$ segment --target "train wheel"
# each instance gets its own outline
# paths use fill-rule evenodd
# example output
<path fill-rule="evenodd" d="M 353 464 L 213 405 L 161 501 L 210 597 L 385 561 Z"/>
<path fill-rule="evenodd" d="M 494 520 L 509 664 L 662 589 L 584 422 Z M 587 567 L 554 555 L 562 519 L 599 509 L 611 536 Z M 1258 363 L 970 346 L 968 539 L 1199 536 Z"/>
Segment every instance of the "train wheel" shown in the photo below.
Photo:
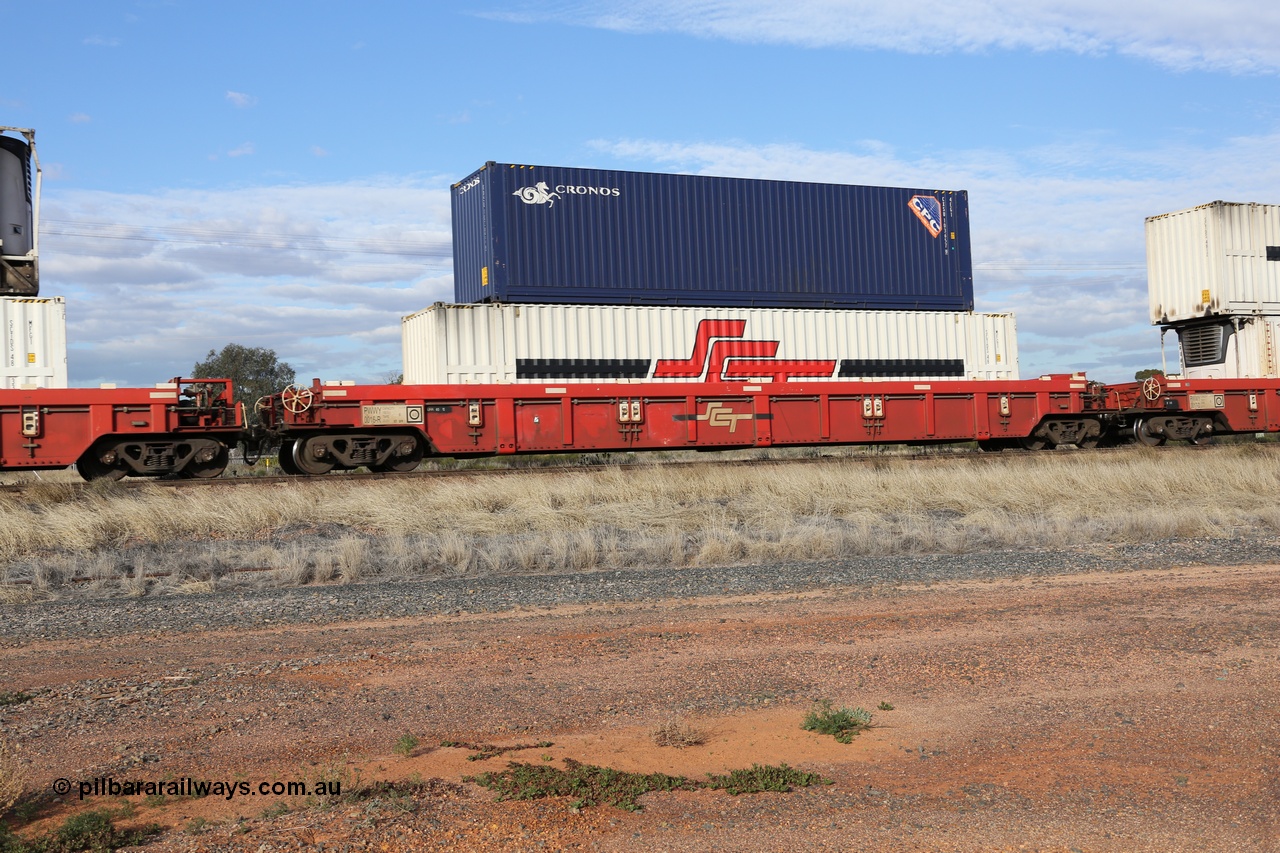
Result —
<path fill-rule="evenodd" d="M 417 469 L 422 462 L 425 454 L 422 441 L 414 435 L 396 436 L 396 449 L 392 456 L 384 463 L 380 465 L 370 466 L 370 470 L 379 473 L 389 472 L 400 473 L 410 472 Z"/>
<path fill-rule="evenodd" d="M 1019 439 L 1019 444 L 1025 449 L 1031 451 L 1036 451 L 1043 450 L 1049 445 L 1045 439 L 1032 436 L 1027 436 Z"/>
<path fill-rule="evenodd" d="M 1145 418 L 1135 421 L 1133 428 L 1134 437 L 1137 442 L 1150 447 L 1157 447 L 1166 444 L 1166 437 L 1162 435 L 1158 435 L 1150 432 L 1148 422 Z"/>
<path fill-rule="evenodd" d="M 84 454 L 76 461 L 75 466 L 81 477 L 87 481 L 102 480 L 110 480 L 117 481 L 124 478 L 127 473 L 126 469 L 117 465 L 103 462 L 92 449 Z"/>
<path fill-rule="evenodd" d="M 227 447 L 219 444 L 216 451 L 209 455 L 208 459 L 200 459 L 207 453 L 203 450 L 182 471 L 183 475 L 192 478 L 206 479 L 219 477 L 224 473 L 229 461 L 229 453 Z"/>
<path fill-rule="evenodd" d="M 1101 439 L 1101 434 L 1082 439 L 1077 443 L 1077 447 L 1081 449 L 1094 449 L 1098 447 Z"/>
<path fill-rule="evenodd" d="M 295 442 L 292 440 L 283 440 L 280 446 L 277 460 L 280 468 L 285 474 L 292 476 L 297 476 L 301 474 L 294 464 L 292 456 Z"/>
<path fill-rule="evenodd" d="M 332 470 L 335 464 L 332 458 L 315 456 L 316 449 L 323 446 L 319 439 L 311 438 L 309 439 L 300 439 L 294 442 L 291 455 L 292 461 L 298 472 L 303 475 L 316 476 L 325 474 Z"/>

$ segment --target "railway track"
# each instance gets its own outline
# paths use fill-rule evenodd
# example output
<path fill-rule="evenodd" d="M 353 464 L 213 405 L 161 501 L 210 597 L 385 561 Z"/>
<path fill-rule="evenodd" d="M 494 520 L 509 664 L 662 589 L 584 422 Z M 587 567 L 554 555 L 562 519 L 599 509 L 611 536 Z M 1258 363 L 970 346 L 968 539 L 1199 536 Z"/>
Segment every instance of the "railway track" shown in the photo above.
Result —
<path fill-rule="evenodd" d="M 233 488 L 288 484 L 303 487 L 323 483 L 419 479 L 473 478 L 497 475 L 555 475 L 685 465 L 725 467 L 828 464 L 832 462 L 843 462 L 863 465 L 882 465 L 893 462 L 916 464 L 935 464 L 963 459 L 988 464 L 1007 459 L 1026 458 L 1035 452 L 1016 450 L 993 454 L 976 450 L 927 450 L 906 452 L 737 459 L 702 458 L 649 460 L 643 457 L 628 457 L 615 462 L 588 464 L 573 463 L 417 470 L 403 473 L 337 472 L 319 476 L 262 475 L 226 476 L 217 478 L 143 477 L 110 482 L 107 489 L 124 491 L 155 486 L 174 489 L 205 488 Z M 0 485 L 0 494 L 21 494 L 33 488 L 45 488 L 55 485 L 79 492 L 103 488 L 92 483 L 76 481 L 61 482 L 42 478 L 32 473 L 33 480 Z M 1154 452 L 1206 451 L 1212 446 L 1187 444 L 1148 448 Z M 1134 445 L 1126 445 L 1080 451 L 1068 448 L 1057 452 L 1087 452 L 1091 454 L 1109 454 L 1123 452 Z"/>

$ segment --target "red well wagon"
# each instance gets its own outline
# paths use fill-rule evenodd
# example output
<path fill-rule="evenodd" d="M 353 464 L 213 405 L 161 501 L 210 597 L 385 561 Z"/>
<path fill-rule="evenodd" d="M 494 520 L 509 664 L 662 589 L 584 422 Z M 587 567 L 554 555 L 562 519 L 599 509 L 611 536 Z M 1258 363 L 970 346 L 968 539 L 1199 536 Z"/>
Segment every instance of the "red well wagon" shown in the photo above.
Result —
<path fill-rule="evenodd" d="M 217 477 L 227 466 L 230 448 L 241 438 L 245 426 L 243 408 L 232 402 L 232 381 L 225 379 L 177 379 L 148 388 L 0 389 L 0 470 L 50 470 L 75 466 L 86 479 L 175 474 L 197 477 Z"/>

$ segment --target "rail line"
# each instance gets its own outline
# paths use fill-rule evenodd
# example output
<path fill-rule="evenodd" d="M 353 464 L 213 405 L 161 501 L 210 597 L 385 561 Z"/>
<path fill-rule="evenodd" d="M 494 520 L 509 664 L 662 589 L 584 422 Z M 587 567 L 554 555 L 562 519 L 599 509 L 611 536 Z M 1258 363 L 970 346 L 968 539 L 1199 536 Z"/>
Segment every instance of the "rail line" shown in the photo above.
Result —
<path fill-rule="evenodd" d="M 1014 459 L 1044 458 L 1044 454 L 1034 451 L 1012 450 L 997 453 L 960 449 L 903 452 L 878 452 L 766 458 L 732 459 L 703 458 L 658 460 L 637 456 L 613 462 L 585 464 L 571 463 L 415 470 L 411 472 L 337 472 L 322 476 L 261 475 L 227 476 L 216 478 L 142 477 L 110 482 L 104 486 L 89 482 L 40 480 L 37 472 L 31 472 L 34 479 L 19 483 L 0 484 L 0 494 L 22 494 L 34 488 L 64 487 L 74 493 L 89 491 L 116 493 L 151 487 L 169 488 L 174 490 L 289 485 L 301 487 L 323 484 L 424 479 L 479 478 L 490 476 L 563 475 L 581 473 L 597 473 L 612 470 L 637 470 L 674 466 L 747 467 L 790 465 L 818 465 L 836 462 L 875 466 L 901 462 L 912 464 L 937 464 L 962 460 L 988 465 Z M 1153 452 L 1204 452 L 1215 445 L 1192 444 L 1144 448 Z M 1091 455 L 1122 453 L 1139 445 L 1128 445 L 1082 450 L 1064 448 L 1056 452 L 1085 452 Z"/>

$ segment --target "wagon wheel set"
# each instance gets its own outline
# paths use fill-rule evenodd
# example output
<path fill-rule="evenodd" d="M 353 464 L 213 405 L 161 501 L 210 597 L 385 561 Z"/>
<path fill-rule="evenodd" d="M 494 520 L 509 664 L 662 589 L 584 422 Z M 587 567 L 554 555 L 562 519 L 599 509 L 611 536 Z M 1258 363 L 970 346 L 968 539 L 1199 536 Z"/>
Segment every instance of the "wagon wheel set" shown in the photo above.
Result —
<path fill-rule="evenodd" d="M 144 476 L 159 476 L 173 474 L 186 478 L 207 479 L 219 477 L 225 472 L 230 458 L 230 447 L 218 439 L 181 436 L 155 436 L 144 439 L 109 437 L 99 440 L 75 462 L 76 471 L 86 480 L 120 480 L 129 475 Z"/>

